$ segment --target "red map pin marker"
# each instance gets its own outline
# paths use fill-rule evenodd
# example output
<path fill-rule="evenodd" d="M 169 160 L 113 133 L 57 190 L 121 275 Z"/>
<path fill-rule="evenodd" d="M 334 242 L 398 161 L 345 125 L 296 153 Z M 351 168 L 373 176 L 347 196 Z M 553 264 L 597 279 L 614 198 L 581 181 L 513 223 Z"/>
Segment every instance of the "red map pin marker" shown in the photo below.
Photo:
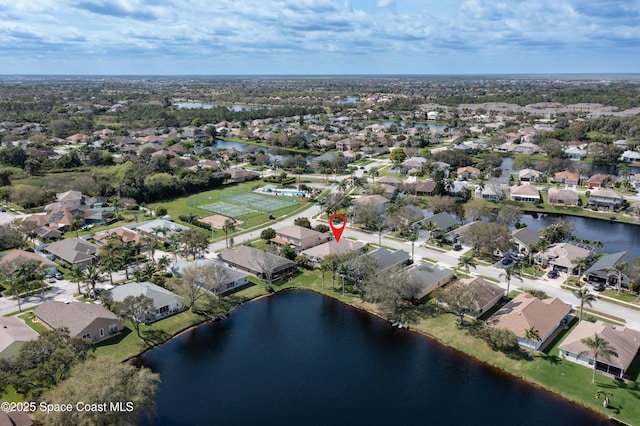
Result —
<path fill-rule="evenodd" d="M 335 214 L 330 218 L 329 225 L 334 235 L 336 242 L 340 242 L 339 241 L 344 230 L 346 226 L 346 220 L 344 216 L 340 214 Z M 338 225 L 337 226 L 333 223 L 335 219 L 340 219 L 342 222 Z"/>

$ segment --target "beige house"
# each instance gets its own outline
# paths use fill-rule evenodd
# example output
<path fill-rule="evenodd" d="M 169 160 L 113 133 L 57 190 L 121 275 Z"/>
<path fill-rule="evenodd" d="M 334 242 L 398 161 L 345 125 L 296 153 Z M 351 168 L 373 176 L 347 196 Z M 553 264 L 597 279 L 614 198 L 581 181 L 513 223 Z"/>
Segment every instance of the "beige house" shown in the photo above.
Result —
<path fill-rule="evenodd" d="M 555 206 L 562 206 L 573 207 L 578 206 L 579 198 L 578 193 L 574 189 L 568 188 L 550 188 L 548 192 L 548 201 L 550 205 Z"/>
<path fill-rule="evenodd" d="M 499 310 L 487 320 L 486 325 L 493 328 L 506 328 L 516 335 L 520 345 L 536 350 L 540 349 L 558 327 L 567 322 L 567 318 L 573 308 L 558 298 L 550 298 L 541 300 L 528 293 L 523 293 L 516 297 Z M 525 337 L 525 330 L 536 329 L 541 340 L 530 340 Z"/>
<path fill-rule="evenodd" d="M 307 249 L 329 241 L 330 237 L 329 235 L 311 229 L 296 225 L 290 226 L 276 230 L 276 237 L 271 240 L 273 242 L 279 245 L 290 245 L 294 248 L 299 251 Z"/>
<path fill-rule="evenodd" d="M 34 311 L 35 317 L 46 326 L 52 329 L 68 328 L 71 337 L 81 337 L 89 340 L 94 343 L 110 338 L 119 333 L 123 328 L 122 323 L 119 317 L 107 309 L 100 305 L 90 303 L 72 302 L 68 303 L 50 300 L 48 300 L 37 307 Z"/>
<path fill-rule="evenodd" d="M 513 201 L 526 202 L 536 202 L 541 200 L 540 194 L 537 187 L 526 184 L 524 185 L 515 185 L 510 188 L 510 197 Z"/>
<path fill-rule="evenodd" d="M 26 342 L 37 339 L 38 335 L 34 330 L 17 317 L 0 317 L 0 359 L 9 359 L 17 356 L 21 348 Z"/>
<path fill-rule="evenodd" d="M 301 254 L 308 258 L 312 262 L 316 264 L 320 264 L 326 256 L 331 255 L 342 254 L 357 251 L 363 251 L 364 245 L 361 241 L 354 241 L 346 239 L 342 239 L 339 243 L 334 240 L 331 240 L 319 245 L 307 249 L 302 251 Z"/>
<path fill-rule="evenodd" d="M 640 332 L 621 326 L 616 326 L 599 321 L 594 323 L 587 321 L 581 321 L 559 346 L 560 356 L 564 359 L 593 368 L 593 355 L 590 349 L 582 340 L 588 338 L 594 338 L 595 334 L 608 341 L 610 346 L 614 348 L 618 355 L 605 359 L 599 356 L 596 368 L 601 371 L 622 378 L 634 360 L 640 348 Z"/>
<path fill-rule="evenodd" d="M 616 210 L 622 207 L 625 201 L 624 196 L 615 190 L 608 188 L 598 187 L 591 191 L 587 205 L 595 208 L 609 210 Z"/>
<path fill-rule="evenodd" d="M 591 257 L 594 254 L 590 250 L 568 243 L 559 243 L 551 246 L 544 252 L 536 254 L 535 259 L 536 263 L 540 264 L 545 267 L 549 266 L 555 270 L 574 273 L 573 272 L 578 266 L 578 259 Z"/>
<path fill-rule="evenodd" d="M 580 178 L 578 174 L 567 171 L 563 171 L 555 173 L 552 182 L 556 183 L 560 183 L 564 184 L 568 186 L 575 186 L 579 184 Z"/>

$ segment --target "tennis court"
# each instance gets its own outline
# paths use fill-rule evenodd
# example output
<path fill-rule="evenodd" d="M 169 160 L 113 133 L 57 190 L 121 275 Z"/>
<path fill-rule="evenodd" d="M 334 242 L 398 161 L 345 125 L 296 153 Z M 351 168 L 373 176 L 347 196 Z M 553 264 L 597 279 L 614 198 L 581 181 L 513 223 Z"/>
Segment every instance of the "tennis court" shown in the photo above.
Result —
<path fill-rule="evenodd" d="M 242 206 L 235 205 L 224 202 L 217 202 L 198 206 L 199 208 L 226 216 L 231 217 L 237 217 L 248 214 L 257 213 L 257 211 L 246 207 Z"/>
<path fill-rule="evenodd" d="M 262 212 L 271 212 L 296 204 L 297 200 L 293 197 L 261 195 L 254 193 L 244 193 L 225 197 L 225 199 L 233 203 L 253 208 Z"/>

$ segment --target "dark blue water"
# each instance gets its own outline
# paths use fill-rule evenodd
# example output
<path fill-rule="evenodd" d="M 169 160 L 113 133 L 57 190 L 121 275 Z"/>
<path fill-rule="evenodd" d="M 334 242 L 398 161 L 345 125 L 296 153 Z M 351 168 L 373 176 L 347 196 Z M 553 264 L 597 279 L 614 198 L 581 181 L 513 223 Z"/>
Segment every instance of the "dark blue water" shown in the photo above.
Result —
<path fill-rule="evenodd" d="M 199 327 L 145 354 L 141 363 L 160 373 L 162 380 L 157 397 L 158 410 L 154 425 L 209 425 L 419 425 L 572 425 L 605 424 L 599 417 L 537 389 L 512 379 L 418 335 L 391 327 L 387 322 L 317 294 L 303 291 L 291 291 L 245 305 L 233 312 L 227 320 Z"/>
<path fill-rule="evenodd" d="M 311 161 L 318 156 L 311 154 L 300 154 L 290 151 L 282 150 L 289 153 L 285 154 L 274 154 L 269 152 L 269 148 L 235 141 L 231 141 L 216 139 L 214 144 L 210 148 L 211 150 L 228 149 L 234 149 L 241 152 L 255 152 L 262 151 L 271 159 L 276 159 L 282 162 L 291 156 L 302 155 L 307 161 Z"/>
<path fill-rule="evenodd" d="M 599 220 L 590 218 L 565 216 L 566 219 L 573 221 L 575 229 L 574 235 L 579 238 L 590 240 L 600 241 L 604 244 L 600 250 L 605 253 L 615 253 L 623 251 L 628 251 L 635 257 L 640 257 L 640 226 L 630 224 L 614 223 L 604 220 Z M 537 218 L 528 214 L 524 214 L 520 220 L 536 233 L 542 228 L 546 227 L 558 221 L 561 216 L 553 215 L 539 214 Z"/>

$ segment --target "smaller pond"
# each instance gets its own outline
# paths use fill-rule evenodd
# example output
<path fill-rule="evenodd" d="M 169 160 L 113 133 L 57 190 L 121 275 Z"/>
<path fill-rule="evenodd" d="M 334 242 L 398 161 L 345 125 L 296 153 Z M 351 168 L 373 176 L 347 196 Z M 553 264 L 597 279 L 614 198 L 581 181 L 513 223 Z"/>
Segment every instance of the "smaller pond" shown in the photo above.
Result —
<path fill-rule="evenodd" d="M 580 238 L 595 241 L 601 241 L 603 244 L 602 251 L 609 254 L 624 251 L 628 251 L 635 257 L 640 257 L 640 226 L 620 223 L 613 223 L 608 221 L 582 217 L 578 217 L 564 216 L 573 222 L 575 227 L 574 235 Z M 558 221 L 562 216 L 557 215 L 539 214 L 535 217 L 529 214 L 524 214 L 520 221 L 528 226 L 534 233 L 538 233 L 539 230 L 552 224 Z"/>
<path fill-rule="evenodd" d="M 278 154 L 271 153 L 269 149 L 270 148 L 245 143 L 234 141 L 229 141 L 216 139 L 213 145 L 209 147 L 212 151 L 223 149 L 234 149 L 241 152 L 257 152 L 262 151 L 272 160 L 284 161 L 292 156 L 298 155 L 302 155 L 308 162 L 313 160 L 317 156 L 310 154 L 299 154 L 294 152 L 283 150 L 286 153 Z"/>
<path fill-rule="evenodd" d="M 218 104 L 214 104 L 195 102 L 177 102 L 173 104 L 179 109 L 193 109 L 197 108 L 210 109 L 221 106 L 226 108 L 232 111 L 255 110 L 262 109 L 267 109 L 271 108 L 266 106 L 246 105 L 236 105 Z"/>
<path fill-rule="evenodd" d="M 595 165 L 575 162 L 574 164 L 572 161 L 571 166 L 572 171 L 580 174 L 582 178 L 587 178 L 594 174 L 609 174 L 617 176 L 619 175 L 619 170 L 616 166 L 610 165 Z M 504 157 L 501 166 L 501 168 L 509 174 L 517 173 L 517 170 L 512 169 L 514 158 L 510 157 Z M 629 166 L 627 171 L 631 174 L 640 173 L 640 167 Z"/>

